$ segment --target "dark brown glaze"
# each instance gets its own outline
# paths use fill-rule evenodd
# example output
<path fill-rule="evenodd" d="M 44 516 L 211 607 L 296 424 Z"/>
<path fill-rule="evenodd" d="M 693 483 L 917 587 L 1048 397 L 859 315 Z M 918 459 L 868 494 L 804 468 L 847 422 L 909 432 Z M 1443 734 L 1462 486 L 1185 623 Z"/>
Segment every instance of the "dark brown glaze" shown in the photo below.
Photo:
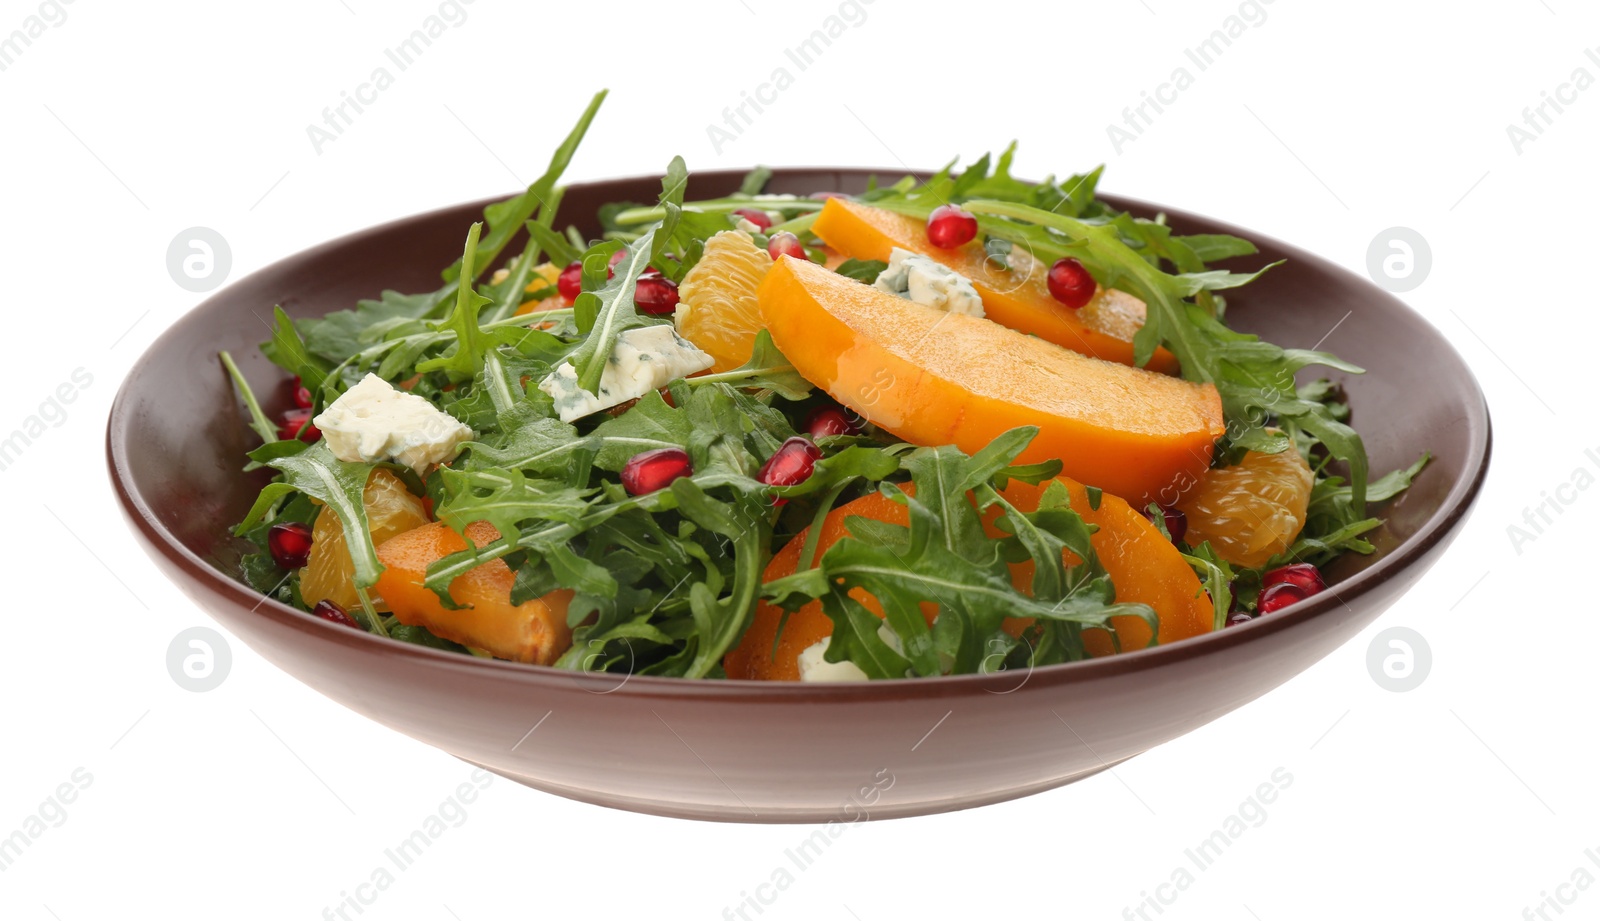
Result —
<path fill-rule="evenodd" d="M 253 437 L 216 354 L 229 349 L 272 413 L 289 407 L 282 373 L 261 356 L 262 321 L 276 303 L 295 316 L 321 315 L 383 290 L 430 290 L 484 204 L 479 201 L 400 220 L 314 247 L 230 285 L 175 323 L 135 365 L 116 398 L 107 433 L 108 462 L 121 509 L 155 563 L 222 626 L 304 684 L 385 725 L 537 789 L 607 806 L 673 816 L 731 821 L 814 822 L 927 814 L 1001 801 L 1069 783 L 1183 734 L 1266 693 L 1332 651 L 1374 620 L 1434 563 L 1459 530 L 1488 471 L 1491 437 L 1487 408 L 1468 366 L 1426 320 L 1374 285 L 1304 251 L 1211 220 L 1162 208 L 1179 231 L 1239 233 L 1262 248 L 1238 267 L 1289 260 L 1229 299 L 1229 322 L 1287 347 L 1322 346 L 1370 370 L 1366 375 L 1334 374 L 1351 394 L 1375 473 L 1410 463 L 1426 449 L 1435 458 L 1408 493 L 1385 509 L 1376 555 L 1339 560 L 1330 591 L 1247 625 L 1157 648 L 1019 673 L 824 686 L 591 675 L 451 654 L 358 633 L 261 598 L 231 575 L 239 550 L 226 527 L 244 515 L 263 479 L 238 473 Z M 653 201 L 660 181 L 647 177 L 572 186 L 562 208 L 583 226 L 603 201 Z M 860 191 L 870 173 L 864 170 L 780 169 L 770 185 L 776 192 Z M 716 172 L 693 176 L 691 196 L 705 197 L 734 191 L 742 173 Z M 1146 216 L 1158 210 L 1143 203 L 1107 198 Z"/>

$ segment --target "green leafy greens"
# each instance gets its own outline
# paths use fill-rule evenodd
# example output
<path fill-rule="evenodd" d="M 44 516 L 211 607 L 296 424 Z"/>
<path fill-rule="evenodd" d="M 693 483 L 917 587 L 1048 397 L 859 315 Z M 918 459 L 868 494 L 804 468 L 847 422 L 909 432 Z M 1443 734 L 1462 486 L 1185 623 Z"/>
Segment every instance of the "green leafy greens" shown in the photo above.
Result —
<path fill-rule="evenodd" d="M 485 521 L 499 536 L 433 561 L 423 579 L 444 609 L 461 607 L 450 586 L 462 575 L 488 563 L 510 569 L 514 606 L 565 589 L 572 643 L 553 664 L 564 669 L 721 678 L 725 661 L 762 610 L 783 624 L 801 606 L 817 604 L 833 625 L 825 660 L 851 663 L 871 679 L 987 672 L 1082 659 L 1085 631 L 1102 630 L 1116 642 L 1112 618 L 1139 617 L 1156 633 L 1156 611 L 1121 600 L 1094 547 L 1095 527 L 1074 511 L 1057 462 L 1016 463 L 1037 430 L 1013 429 L 971 456 L 953 447 L 914 447 L 878 430 L 817 437 L 815 465 L 800 483 L 768 485 L 762 471 L 826 401 L 761 329 L 743 366 L 672 382 L 627 404 L 564 422 L 539 383 L 569 364 L 579 387 L 594 394 L 624 332 L 667 320 L 641 311 L 634 292 L 648 272 L 677 283 L 698 264 L 710 235 L 735 227 L 738 209 L 761 209 L 822 257 L 810 228 L 822 201 L 765 192 L 774 174 L 758 167 L 725 197 L 686 201 L 690 173 L 681 156 L 667 164 L 654 205 L 615 202 L 599 209 L 597 240 L 558 222 L 562 177 L 605 97 L 596 94 L 534 184 L 485 210 L 436 290 L 407 294 L 391 290 L 325 317 L 296 320 L 276 308 L 264 355 L 305 383 L 323 407 L 368 372 L 429 400 L 474 429 L 458 458 L 424 476 L 385 464 L 431 502 L 434 518 L 458 532 Z M 927 179 L 873 183 L 860 199 L 901 214 L 924 218 L 940 204 L 958 203 L 978 217 L 986 251 L 1001 270 L 1017 246 L 1046 261 L 1074 255 L 1106 286 L 1125 289 L 1147 304 L 1147 321 L 1133 344 L 1142 364 L 1162 345 L 1178 356 L 1185 377 L 1217 386 L 1228 421 L 1217 463 L 1231 463 L 1242 451 L 1300 451 L 1316 472 L 1305 530 L 1271 565 L 1370 551 L 1380 522 L 1367 508 L 1402 492 L 1428 460 L 1369 480 L 1365 451 L 1336 386 L 1295 380 L 1309 366 L 1360 373 L 1328 353 L 1280 348 L 1225 326 L 1225 294 L 1272 268 L 1236 273 L 1210 264 L 1255 254 L 1249 242 L 1223 234 L 1176 234 L 1164 222 L 1115 211 L 1095 196 L 1101 170 L 1030 184 L 1010 175 L 1015 146 L 957 172 L 954 161 Z M 306 609 L 297 572 L 278 569 L 266 547 L 271 527 L 333 515 L 345 534 L 363 627 L 399 640 L 460 652 L 466 647 L 381 613 L 382 599 L 369 596 L 384 567 L 367 529 L 364 488 L 376 465 L 338 460 L 323 441 L 283 440 L 231 355 L 221 359 L 263 444 L 249 454 L 250 466 L 275 474 L 235 532 L 252 547 L 240 562 L 242 578 L 268 596 Z M 1230 566 L 1208 543 L 1178 547 L 1210 596 L 1218 629 L 1235 605 L 1253 605 L 1262 572 Z M 653 490 L 631 491 L 625 471 L 646 451 L 687 457 L 687 473 Z M 845 503 L 876 494 L 900 505 L 900 519 L 844 517 L 845 536 L 823 547 L 824 524 Z M 570 307 L 520 314 L 555 294 L 553 268 L 577 263 L 582 288 Z M 849 259 L 836 272 L 871 284 L 885 263 Z M 1026 511 L 1007 498 L 1011 481 L 1045 484 Z M 793 570 L 767 578 L 776 547 L 799 546 Z M 1019 588 L 1012 575 L 1018 564 L 1032 564 L 1031 582 Z M 1099 510 L 1103 495 L 1089 486 L 1088 505 Z M 881 617 L 860 600 L 864 591 L 882 607 Z M 1160 507 L 1148 511 L 1165 534 Z"/>

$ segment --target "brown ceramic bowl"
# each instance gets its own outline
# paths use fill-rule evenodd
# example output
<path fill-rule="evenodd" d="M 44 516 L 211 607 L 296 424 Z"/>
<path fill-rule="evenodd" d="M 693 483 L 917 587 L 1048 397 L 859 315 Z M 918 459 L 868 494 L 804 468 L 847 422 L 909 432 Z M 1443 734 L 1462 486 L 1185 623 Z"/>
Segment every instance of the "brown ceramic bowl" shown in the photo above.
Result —
<path fill-rule="evenodd" d="M 433 287 L 484 203 L 478 201 L 401 220 L 314 247 L 235 283 L 190 312 L 155 342 L 126 378 L 110 415 L 107 454 L 120 505 L 156 565 L 233 634 L 308 686 L 385 725 L 531 787 L 598 804 L 670 816 L 739 821 L 813 822 L 926 814 L 1001 801 L 1067 784 L 1184 734 L 1262 695 L 1322 658 L 1376 618 L 1434 563 L 1458 531 L 1479 492 L 1490 458 L 1490 421 L 1479 388 L 1464 361 L 1427 322 L 1385 291 L 1304 251 L 1198 216 L 1166 211 L 1180 230 L 1241 233 L 1262 247 L 1250 264 L 1285 258 L 1289 262 L 1230 298 L 1229 321 L 1281 345 L 1310 346 L 1338 327 L 1325 346 L 1370 371 L 1344 380 L 1376 471 L 1408 464 L 1426 449 L 1435 458 L 1405 496 L 1386 508 L 1376 555 L 1339 561 L 1331 590 L 1243 627 L 1115 657 L 991 675 L 833 685 L 811 685 L 593 675 L 451 654 L 358 633 L 262 598 L 232 576 L 240 548 L 228 530 L 246 511 L 262 481 L 238 472 L 253 437 L 216 354 L 227 348 L 273 413 L 289 405 L 282 374 L 259 354 L 263 316 L 276 303 L 295 316 L 322 315 L 388 288 L 422 290 Z M 603 201 L 653 201 L 660 180 L 648 177 L 572 186 L 563 213 L 586 221 Z M 863 170 L 780 169 L 770 186 L 777 192 L 861 191 L 870 173 Z M 705 198 L 735 190 L 740 173 L 696 174 L 691 195 Z M 1156 211 L 1145 203 L 1111 200 L 1140 214 Z"/>

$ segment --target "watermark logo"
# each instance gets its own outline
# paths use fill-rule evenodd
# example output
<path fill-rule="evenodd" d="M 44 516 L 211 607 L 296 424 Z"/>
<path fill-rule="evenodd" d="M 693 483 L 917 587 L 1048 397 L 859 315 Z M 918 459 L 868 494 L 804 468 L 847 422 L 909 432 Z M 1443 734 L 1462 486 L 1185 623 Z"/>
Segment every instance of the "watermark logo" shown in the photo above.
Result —
<path fill-rule="evenodd" d="M 168 646 L 166 657 L 167 668 L 174 682 L 187 691 L 199 693 L 213 690 L 223 683 L 231 670 L 231 649 L 225 638 L 215 630 L 201 625 L 180 631 Z"/>
<path fill-rule="evenodd" d="M 865 7 L 875 0 L 845 0 L 810 34 L 797 44 L 784 50 L 786 62 L 774 68 L 767 79 L 752 90 L 741 90 L 739 102 L 722 109 L 723 123 L 708 122 L 705 131 L 714 153 L 721 154 L 726 145 L 738 139 L 768 107 L 778 102 L 781 93 L 792 87 L 796 80 L 795 74 L 809 69 L 833 43 L 843 37 L 851 28 L 858 28 L 869 19 Z"/>
<path fill-rule="evenodd" d="M 169 244 L 166 254 L 166 263 L 170 278 L 184 290 L 199 293 L 210 291 L 220 286 L 227 278 L 231 269 L 231 249 L 223 235 L 210 228 L 198 226 L 188 228 L 175 236 Z"/>
<path fill-rule="evenodd" d="M 476 802 L 481 792 L 490 786 L 494 778 L 486 771 L 477 768 L 470 775 L 471 783 L 463 782 L 431 813 L 425 816 L 415 829 L 395 845 L 384 850 L 382 862 L 374 866 L 365 881 L 353 887 L 354 891 L 341 890 L 339 903 L 324 908 L 321 917 L 327 921 L 353 921 L 378 901 L 379 897 L 398 881 L 398 874 L 408 871 L 449 829 L 462 827 L 469 819 L 468 806 Z"/>
<path fill-rule="evenodd" d="M 1245 0 L 1210 34 L 1194 46 L 1184 49 L 1185 63 L 1173 68 L 1166 81 L 1149 90 L 1142 91 L 1138 104 L 1122 108 L 1122 123 L 1107 123 L 1106 132 L 1115 153 L 1121 154 L 1126 145 L 1138 140 L 1165 110 L 1179 101 L 1181 94 L 1191 88 L 1197 81 L 1196 73 L 1207 71 L 1241 38 L 1251 30 L 1263 26 L 1269 17 L 1265 6 L 1275 0 Z"/>
<path fill-rule="evenodd" d="M 1522 156 L 1527 145 L 1540 139 L 1568 107 L 1578 102 L 1581 94 L 1593 87 L 1597 80 L 1588 67 L 1580 65 L 1571 72 L 1568 79 L 1551 90 L 1541 91 L 1541 100 L 1535 105 L 1524 107 L 1520 124 L 1515 121 L 1506 126 L 1506 134 L 1516 154 Z M 1584 54 L 1589 64 L 1600 69 L 1600 49 L 1586 47 Z"/>
<path fill-rule="evenodd" d="M 1293 784 L 1295 778 L 1287 768 L 1279 766 L 1271 772 L 1268 779 L 1258 784 L 1249 796 L 1208 835 L 1183 852 L 1184 861 L 1174 866 L 1165 881 L 1140 892 L 1140 902 L 1124 908 L 1121 917 L 1127 921 L 1153 921 L 1161 915 L 1198 881 L 1198 874 L 1210 870 L 1230 850 L 1233 844 L 1252 829 L 1262 827 L 1269 819 L 1269 807 Z"/>
<path fill-rule="evenodd" d="M 34 41 L 41 38 L 52 28 L 58 28 L 69 19 L 65 7 L 75 0 L 46 0 L 36 6 L 34 12 L 25 17 L 19 26 L 7 34 L 0 33 L 0 73 L 8 70 L 33 45 Z"/>
<path fill-rule="evenodd" d="M 75 402 L 82 391 L 93 383 L 93 375 L 80 366 L 72 371 L 68 380 L 62 382 L 10 433 L 0 432 L 0 472 L 4 472 L 16 463 L 23 453 L 52 429 L 61 427 L 69 418 L 68 404 Z"/>
<path fill-rule="evenodd" d="M 0 838 L 0 873 L 8 870 L 33 843 L 51 829 L 61 827 L 68 819 L 67 807 L 78 799 L 79 794 L 93 783 L 94 777 L 86 768 L 78 767 L 72 771 L 67 781 L 61 782 L 34 812 L 24 817 L 19 827 L 4 838 Z"/>
<path fill-rule="evenodd" d="M 848 795 L 841 804 L 837 815 L 783 852 L 785 860 L 772 868 L 766 880 L 756 885 L 753 891 L 743 890 L 739 893 L 740 901 L 723 909 L 721 917 L 726 921 L 754 921 L 799 879 L 796 873 L 803 873 L 812 867 L 851 826 L 870 819 L 870 809 L 896 782 L 896 776 L 887 767 L 881 768 Z"/>
<path fill-rule="evenodd" d="M 1596 883 L 1596 876 L 1588 867 L 1580 864 L 1571 871 L 1566 881 L 1554 887 L 1555 891 L 1544 890 L 1540 891 L 1540 899 L 1535 905 L 1525 907 L 1521 917 L 1527 921 L 1555 921 L 1556 917 L 1565 914 L 1566 910 L 1576 903 L 1581 896 Z M 1584 856 L 1592 866 L 1600 867 L 1600 847 L 1585 849 Z"/>
<path fill-rule="evenodd" d="M 341 91 L 339 102 L 323 108 L 321 123 L 308 123 L 305 132 L 316 154 L 321 155 L 327 145 L 338 140 L 364 111 L 379 100 L 380 94 L 392 87 L 396 81 L 396 74 L 410 68 L 434 43 L 451 29 L 463 26 L 468 19 L 466 8 L 475 0 L 445 0 L 410 33 L 394 46 L 382 50 L 386 63 L 372 69 L 367 80 L 350 90 Z"/>
<path fill-rule="evenodd" d="M 1392 692 L 1403 693 L 1419 687 L 1427 678 L 1431 670 L 1432 658 L 1430 646 L 1421 634 L 1407 627 L 1391 627 L 1376 635 L 1369 646 L 1366 659 L 1369 672 L 1379 687 Z"/>
<path fill-rule="evenodd" d="M 1507 536 L 1518 557 L 1523 554 L 1525 546 L 1535 541 L 1544 534 L 1567 509 L 1577 503 L 1582 494 L 1595 484 L 1597 476 L 1586 467 L 1576 467 L 1566 482 L 1557 485 L 1553 490 L 1541 490 L 1541 502 L 1524 508 L 1522 524 L 1507 524 Z M 1594 447 L 1585 450 L 1585 457 L 1589 464 L 1600 470 L 1600 455 Z"/>
<path fill-rule="evenodd" d="M 1398 293 L 1414 290 L 1425 281 L 1431 271 L 1431 248 L 1425 238 L 1416 230 L 1402 226 L 1393 226 L 1378 233 L 1369 244 L 1366 259 L 1368 273 L 1374 282 L 1389 291 Z"/>

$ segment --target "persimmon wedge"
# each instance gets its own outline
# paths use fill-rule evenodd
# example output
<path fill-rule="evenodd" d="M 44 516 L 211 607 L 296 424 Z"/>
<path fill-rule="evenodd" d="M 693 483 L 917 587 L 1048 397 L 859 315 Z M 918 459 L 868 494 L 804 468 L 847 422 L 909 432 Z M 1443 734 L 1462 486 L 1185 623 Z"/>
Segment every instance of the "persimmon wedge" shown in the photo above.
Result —
<path fill-rule="evenodd" d="M 929 308 L 786 255 L 775 262 L 757 292 L 761 315 L 775 344 L 805 378 L 869 420 L 910 443 L 932 446 L 954 444 L 971 455 L 1009 428 L 1036 425 L 1040 432 L 1018 459 L 1024 463 L 1060 458 L 1065 475 L 1125 498 L 1139 507 L 1157 499 L 1168 505 L 1210 466 L 1214 440 L 1225 432 L 1221 403 L 1215 387 L 1089 357 L 990 321 Z"/>
<path fill-rule="evenodd" d="M 1144 324 L 1146 305 L 1135 296 L 1113 289 L 1099 288 L 1091 301 L 1079 310 L 1071 309 L 1051 296 L 1046 279 L 1048 266 L 1025 251 L 1015 252 L 1004 269 L 990 259 L 981 241 L 975 240 L 954 249 L 935 248 L 928 240 L 924 221 L 843 198 L 829 198 L 811 228 L 828 246 L 852 258 L 888 262 L 892 249 L 898 247 L 930 257 L 971 280 L 983 302 L 986 316 L 1000 324 L 1090 356 L 1128 365 L 1134 365 L 1133 337 Z M 1169 350 L 1158 347 L 1146 368 L 1170 374 L 1178 372 L 1178 360 Z"/>
<path fill-rule="evenodd" d="M 375 587 L 400 623 L 425 627 L 438 636 L 487 651 L 500 658 L 539 664 L 551 664 L 571 645 L 571 632 L 567 624 L 567 607 L 574 593 L 564 588 L 514 606 L 509 600 L 515 575 L 503 560 L 492 560 L 467 571 L 450 583 L 450 594 L 462 608 L 453 611 L 444 607 L 435 593 L 424 585 L 428 566 L 447 555 L 466 549 L 468 538 L 478 547 L 500 538 L 494 526 L 480 520 L 465 527 L 465 539 L 443 522 L 430 523 L 389 538 L 376 549 L 385 568 Z"/>
<path fill-rule="evenodd" d="M 1113 581 L 1118 601 L 1149 604 L 1159 616 L 1158 642 L 1166 643 L 1205 633 L 1213 628 L 1213 607 L 1196 576 L 1175 548 L 1150 522 L 1118 497 L 1103 493 L 1097 509 L 1090 506 L 1087 489 L 1072 480 L 1059 478 L 1068 489 L 1072 508 L 1098 529 L 1091 539 L 1097 556 Z M 832 632 L 832 620 L 823 612 L 821 601 L 812 601 L 789 615 L 773 652 L 783 610 L 763 602 L 738 646 L 724 658 L 727 677 L 760 680 L 799 680 L 797 655 Z M 818 557 L 847 533 L 844 521 L 853 515 L 903 526 L 909 521 L 905 507 L 876 492 L 836 508 L 825 517 L 816 550 Z M 772 557 L 764 574 L 766 582 L 794 573 L 807 535 L 803 531 Z M 1111 621 L 1123 650 L 1143 648 L 1150 640 L 1150 628 L 1140 617 L 1118 616 Z M 1021 511 L 1034 511 L 1045 487 L 1014 481 L 1001 494 Z M 1083 632 L 1084 646 L 1091 656 L 1109 655 L 1115 648 L 1107 631 L 1093 629 Z M 1014 585 L 1025 592 L 1032 581 L 1034 564 L 1027 562 L 1011 566 Z M 852 595 L 881 618 L 880 605 L 858 588 Z M 1018 636 L 1032 620 L 1012 618 L 1004 623 L 1006 631 Z M 924 614 L 931 621 L 938 611 L 933 604 L 924 604 Z M 999 533 L 992 523 L 998 511 L 987 516 L 989 533 Z M 1069 565 L 1079 562 L 1072 554 L 1064 555 Z M 909 483 L 901 488 L 914 495 L 914 489 Z"/>

